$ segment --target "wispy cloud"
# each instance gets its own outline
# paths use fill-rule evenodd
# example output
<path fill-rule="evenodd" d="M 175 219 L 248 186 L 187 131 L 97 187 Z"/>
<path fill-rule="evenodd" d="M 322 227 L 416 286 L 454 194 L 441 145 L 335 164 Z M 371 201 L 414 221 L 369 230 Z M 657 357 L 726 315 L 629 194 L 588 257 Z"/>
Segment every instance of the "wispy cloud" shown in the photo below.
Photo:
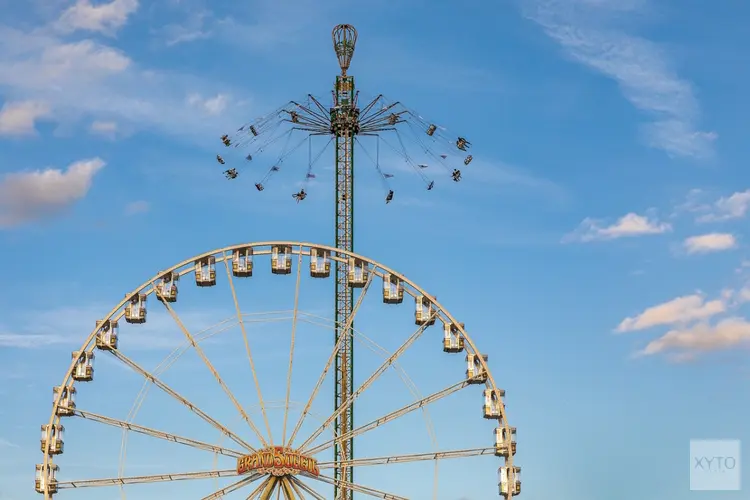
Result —
<path fill-rule="evenodd" d="M 442 91 L 448 93 L 458 92 L 471 94 L 482 93 L 496 93 L 504 91 L 504 83 L 498 74 L 486 66 L 473 66 L 455 53 L 435 52 L 426 57 L 423 53 L 416 53 L 408 47 L 412 44 L 400 36 L 391 35 L 368 40 L 363 44 L 357 59 L 367 59 L 367 66 L 356 71 L 366 80 L 376 79 L 383 83 L 396 84 L 400 87 L 424 86 L 427 81 L 431 91 Z"/>
<path fill-rule="evenodd" d="M 672 230 L 671 225 L 654 218 L 633 213 L 628 213 L 620 218 L 614 223 L 608 225 L 600 220 L 589 218 L 584 219 L 576 230 L 564 236 L 562 240 L 563 243 L 576 242 L 587 242 L 608 240 L 612 240 L 622 238 L 661 234 Z"/>
<path fill-rule="evenodd" d="M 147 213 L 150 209 L 150 205 L 147 201 L 141 200 L 128 203 L 125 208 L 125 214 L 129 216 Z"/>
<path fill-rule="evenodd" d="M 199 10 L 189 13 L 187 17 L 183 23 L 171 23 L 164 26 L 157 31 L 158 36 L 163 37 L 164 43 L 168 46 L 172 46 L 204 39 L 211 37 L 214 33 L 208 26 L 212 21 L 211 13 L 205 10 Z"/>
<path fill-rule="evenodd" d="M 248 6 L 252 11 L 252 15 L 242 16 L 235 15 L 218 18 L 214 22 L 209 24 L 210 30 L 227 43 L 239 47 L 245 50 L 278 50 L 281 46 L 297 43 L 303 38 L 308 28 L 312 26 L 319 28 L 319 22 L 328 12 L 332 11 L 339 2 L 322 3 L 311 0 L 294 0 L 285 2 L 259 2 Z M 245 22 L 238 20 L 244 17 L 253 21 Z"/>
<path fill-rule="evenodd" d="M 705 158 L 713 155 L 716 133 L 699 130 L 700 107 L 691 83 L 677 75 L 664 49 L 649 40 L 625 33 L 611 22 L 623 13 L 636 11 L 647 2 L 620 2 L 612 0 L 524 0 L 524 13 L 542 27 L 548 36 L 557 42 L 570 58 L 618 82 L 624 96 L 637 108 L 653 117 L 653 121 L 643 128 L 643 137 L 647 144 L 675 156 Z"/>
<path fill-rule="evenodd" d="M 567 197 L 567 190 L 553 181 L 537 175 L 527 169 L 490 159 L 475 158 L 469 166 L 457 165 L 461 167 L 462 175 L 461 186 L 472 189 L 490 189 L 496 191 L 504 187 L 527 192 L 537 192 L 545 194 L 545 198 L 559 200 Z M 413 164 L 425 164 L 429 167 L 419 172 L 427 178 L 441 184 L 453 182 L 450 177 L 450 171 L 431 157 L 412 156 L 420 147 L 405 142 L 405 149 L 412 158 L 411 164 L 393 154 L 382 156 L 380 166 L 384 173 L 400 176 L 417 176 L 420 169 Z M 369 164 L 364 168 L 369 168 L 372 163 L 369 159 L 363 161 Z"/>
<path fill-rule="evenodd" d="M 471 184 L 490 187 L 505 186 L 524 190 L 542 192 L 547 197 L 561 199 L 567 196 L 565 188 L 551 180 L 538 175 L 527 169 L 511 165 L 504 162 L 478 159 L 465 169 L 465 179 Z"/>
<path fill-rule="evenodd" d="M 0 448 L 20 448 L 20 446 L 6 439 L 0 437 Z"/>
<path fill-rule="evenodd" d="M 704 207 L 704 211 L 710 212 L 698 217 L 698 222 L 712 222 L 743 218 L 750 210 L 750 189 L 740 192 L 736 192 L 729 196 L 718 199 L 713 205 Z"/>
<path fill-rule="evenodd" d="M 200 110 L 210 115 L 217 115 L 223 112 L 226 108 L 229 102 L 229 96 L 220 93 L 210 98 L 205 98 L 196 92 L 188 96 L 186 100 L 188 105 Z"/>
<path fill-rule="evenodd" d="M 675 206 L 673 217 L 688 215 L 694 217 L 696 222 L 703 223 L 721 222 L 742 219 L 750 213 L 750 189 L 735 192 L 711 201 L 712 193 L 698 188 L 689 190 L 683 201 Z"/>
<path fill-rule="evenodd" d="M 709 206 L 705 202 L 706 193 L 702 189 L 694 188 L 689 190 L 682 201 L 678 203 L 676 203 L 670 217 L 673 218 L 681 216 L 685 214 L 690 214 L 693 216 L 698 213 L 705 212 Z"/>
<path fill-rule="evenodd" d="M 93 134 L 100 135 L 111 138 L 114 138 L 118 130 L 117 122 L 112 121 L 108 121 L 96 120 L 92 122 L 89 130 Z"/>
<path fill-rule="evenodd" d="M 94 327 L 94 322 L 110 307 L 94 305 L 81 307 L 63 307 L 40 311 L 27 311 L 4 317 L 0 326 L 0 347 L 23 349 L 38 349 L 53 346 L 66 345 L 72 348 L 80 346 L 86 336 Z M 185 344 L 185 337 L 170 315 L 162 308 L 155 308 L 149 311 L 148 320 L 145 324 L 128 329 L 127 335 L 121 335 L 121 342 L 127 344 L 127 348 L 139 350 L 170 350 Z M 203 310 L 180 312 L 181 320 L 193 334 L 210 329 L 232 315 L 230 311 Z"/>
<path fill-rule="evenodd" d="M 735 274 L 743 275 L 750 271 L 750 260 L 743 260 L 738 266 L 735 270 Z"/>

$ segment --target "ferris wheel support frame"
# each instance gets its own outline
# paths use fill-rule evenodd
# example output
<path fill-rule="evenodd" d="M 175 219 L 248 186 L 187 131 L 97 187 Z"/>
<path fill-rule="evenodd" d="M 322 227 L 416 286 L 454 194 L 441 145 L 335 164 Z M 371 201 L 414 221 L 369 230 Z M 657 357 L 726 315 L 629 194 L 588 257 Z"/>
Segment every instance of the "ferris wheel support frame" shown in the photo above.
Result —
<path fill-rule="evenodd" d="M 97 348 L 101 324 L 110 320 L 116 323 L 125 313 L 123 309 L 134 297 L 160 293 L 156 283 L 166 275 L 183 276 L 194 271 L 194 264 L 209 259 L 227 266 L 234 253 L 251 249 L 254 256 L 270 255 L 278 248 L 288 249 L 289 255 L 298 255 L 297 266 L 301 266 L 301 256 L 308 256 L 312 259 L 321 252 L 334 262 L 347 263 L 353 259 L 363 264 L 368 271 L 367 281 L 344 327 L 349 330 L 367 289 L 375 276 L 385 280 L 395 279 L 407 286 L 404 291 L 414 298 L 426 299 L 435 307 L 427 322 L 436 317 L 444 324 L 455 328 L 464 340 L 467 353 L 471 353 L 477 366 L 481 369 L 482 379 L 472 379 L 467 371 L 467 379 L 396 410 L 333 440 L 305 450 L 311 443 L 310 438 L 299 449 L 309 454 L 330 448 L 338 441 L 349 439 L 451 394 L 470 384 L 482 383 L 490 391 L 499 391 L 485 360 L 461 324 L 430 295 L 403 275 L 373 260 L 339 248 L 302 242 L 272 241 L 239 244 L 197 255 L 159 273 L 128 294 L 94 329 L 85 340 L 80 352 L 91 354 Z M 509 441 L 501 456 L 495 447 L 430 452 L 407 455 L 353 459 L 343 463 L 338 456 L 333 461 L 319 463 L 321 469 L 336 469 L 427 460 L 436 460 L 494 454 L 505 458 L 504 471 L 512 471 L 514 481 L 521 468 L 512 466 L 516 442 Z M 199 449 L 228 456 L 235 456 L 246 452 L 229 449 L 88 412 L 63 404 L 63 390 L 55 392 L 52 412 L 46 428 L 61 424 L 59 409 L 76 410 L 75 415 L 86 419 Z M 51 500 L 58 488 L 82 488 L 238 476 L 237 470 L 214 470 L 210 471 L 71 481 L 56 481 L 55 491 L 50 491 L 47 482 L 43 492 L 45 500 Z M 162 390 L 245 449 L 251 451 L 252 447 L 175 391 L 150 372 L 141 367 L 116 348 L 107 351 Z M 425 329 L 423 324 L 416 331 L 344 402 L 344 406 L 350 405 L 386 367 L 394 365 L 397 359 Z M 309 478 L 340 487 L 339 491 L 355 491 L 371 497 L 398 499 L 402 498 L 366 486 L 328 476 L 317 476 Z M 203 499 L 208 500 L 220 497 L 222 492 L 233 491 L 258 479 L 258 475 L 239 478 L 237 482 Z M 504 429 L 514 435 L 515 429 L 508 425 L 504 402 L 500 398 L 497 411 L 498 429 Z M 59 388 L 75 389 L 73 375 L 79 359 L 73 359 Z M 41 465 L 46 471 L 48 467 L 56 468 L 51 450 L 51 441 L 48 437 L 42 449 L 44 457 Z M 299 478 L 290 477 L 283 489 L 288 493 L 294 491 Z M 335 347 L 324 370 L 323 378 L 332 364 L 333 358 L 340 348 L 340 344 Z M 514 490 L 502 495 L 507 499 L 517 496 L 520 491 L 520 480 Z M 338 414 L 334 412 L 322 425 L 319 430 L 329 427 Z M 194 349 L 197 343 L 192 334 L 185 334 Z M 309 401 L 299 420 L 303 420 L 311 405 Z M 316 386 L 311 399 L 320 387 Z M 178 318 L 174 318 L 177 325 L 181 324 Z"/>

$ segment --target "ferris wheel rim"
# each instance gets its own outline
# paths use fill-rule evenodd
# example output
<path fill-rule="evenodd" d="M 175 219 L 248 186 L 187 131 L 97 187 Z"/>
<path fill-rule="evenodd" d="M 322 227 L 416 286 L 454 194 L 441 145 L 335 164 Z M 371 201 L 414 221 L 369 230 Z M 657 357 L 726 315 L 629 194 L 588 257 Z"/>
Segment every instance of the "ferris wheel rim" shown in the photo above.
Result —
<path fill-rule="evenodd" d="M 132 298 L 142 293 L 149 295 L 155 292 L 155 284 L 166 275 L 207 258 L 215 256 L 215 263 L 229 262 L 234 250 L 252 249 L 268 247 L 268 250 L 253 255 L 270 255 L 274 247 L 288 248 L 290 256 L 297 256 L 299 268 L 303 256 L 312 256 L 312 249 L 327 252 L 331 261 L 346 263 L 351 258 L 370 266 L 370 280 L 376 276 L 382 278 L 386 275 L 397 278 L 399 282 L 411 288 L 414 292 L 406 290 L 408 294 L 415 298 L 419 296 L 427 298 L 434 309 L 434 317 L 442 320 L 441 315 L 462 335 L 468 352 L 476 354 L 476 360 L 486 374 L 486 378 L 482 384 L 488 389 L 499 390 L 487 362 L 472 339 L 467 333 L 464 326 L 433 295 L 401 273 L 375 260 L 360 254 L 328 245 L 302 241 L 286 240 L 270 240 L 235 244 L 222 247 L 195 255 L 157 273 L 129 293 L 99 321 L 103 322 L 117 320 L 124 316 L 124 308 Z M 78 351 L 83 352 L 93 352 L 96 348 L 95 338 L 100 328 L 98 322 Z M 60 418 L 57 414 L 64 393 L 60 389 L 54 398 L 52 411 L 48 423 L 49 428 Z M 73 387 L 75 383 L 73 375 L 77 360 L 73 358 L 59 387 Z M 516 430 L 508 423 L 505 404 L 500 404 L 501 427 Z M 42 465 L 45 469 L 54 463 L 53 457 L 48 453 L 43 451 L 44 455 Z M 510 469 L 517 470 L 513 463 L 514 452 L 505 457 L 505 466 Z M 191 270 L 185 270 L 177 276 L 188 275 Z M 221 471 L 213 471 L 219 473 L 215 477 L 222 477 Z M 303 443 L 300 449 L 305 449 L 307 443 Z M 45 490 L 45 498 L 52 498 L 51 493 L 48 497 Z M 511 492 L 511 496 L 518 495 Z"/>
<path fill-rule="evenodd" d="M 328 250 L 333 254 L 342 254 L 349 258 L 357 258 L 386 272 L 400 279 L 403 283 L 407 284 L 422 295 L 429 298 L 431 303 L 447 317 L 465 337 L 466 342 L 474 352 L 479 353 L 473 341 L 461 324 L 433 295 L 429 294 L 421 287 L 402 274 L 387 266 L 363 255 L 327 245 L 308 242 L 288 240 L 269 240 L 236 244 L 223 247 L 196 255 L 166 269 L 162 270 L 130 292 L 104 317 L 103 321 L 109 320 L 127 303 L 130 298 L 146 289 L 164 275 L 204 258 L 245 248 L 284 246 L 290 246 L 293 254 L 298 254 L 300 248 Z M 488 372 L 488 382 L 493 388 L 497 388 L 493 377 L 484 359 L 480 357 L 479 361 Z M 94 328 L 87 338 L 82 348 L 89 346 L 94 339 L 98 329 Z M 68 373 L 62 385 L 68 382 L 68 378 L 72 373 L 75 363 L 71 363 Z"/>

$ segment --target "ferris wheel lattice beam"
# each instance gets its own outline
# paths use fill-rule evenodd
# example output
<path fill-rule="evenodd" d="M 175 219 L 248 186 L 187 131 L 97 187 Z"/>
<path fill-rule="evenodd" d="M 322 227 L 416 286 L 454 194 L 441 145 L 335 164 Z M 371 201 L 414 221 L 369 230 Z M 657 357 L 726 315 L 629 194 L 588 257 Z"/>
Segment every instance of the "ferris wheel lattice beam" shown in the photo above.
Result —
<path fill-rule="evenodd" d="M 68 408 L 72 416 L 96 422 L 113 427 L 117 427 L 122 429 L 128 431 L 150 436 L 161 440 L 173 442 L 233 458 L 239 458 L 246 454 L 241 451 L 234 450 L 178 435 L 173 433 L 162 431 L 145 426 L 82 410 L 78 408 Z"/>

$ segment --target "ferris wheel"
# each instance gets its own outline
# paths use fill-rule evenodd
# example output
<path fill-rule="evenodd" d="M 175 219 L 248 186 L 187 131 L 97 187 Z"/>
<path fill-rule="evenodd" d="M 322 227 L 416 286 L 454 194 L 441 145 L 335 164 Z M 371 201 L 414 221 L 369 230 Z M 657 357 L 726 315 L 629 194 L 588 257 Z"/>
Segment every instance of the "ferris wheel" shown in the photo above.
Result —
<path fill-rule="evenodd" d="M 35 489 L 47 499 L 170 498 L 325 499 L 343 491 L 382 499 L 433 498 L 498 495 L 507 499 L 521 494 L 520 468 L 513 464 L 516 449 L 515 430 L 506 419 L 504 391 L 496 386 L 487 361 L 460 323 L 431 295 L 398 272 L 363 256 L 327 246 L 300 242 L 277 241 L 234 245 L 198 255 L 159 272 L 129 294 L 97 323 L 75 352 L 60 385 L 55 387 L 51 416 L 41 428 L 42 459 L 36 467 Z M 338 366 L 336 354 L 345 336 L 331 348 L 334 322 L 325 316 L 332 266 L 344 265 L 355 302 L 343 328 L 360 345 L 355 366 Z M 345 404 L 332 411 L 328 394 L 341 370 L 351 370 L 356 388 Z M 334 460 L 341 444 L 354 437 L 354 459 Z M 351 431 L 340 433 L 335 424 L 344 410 L 356 421 Z M 373 330 L 367 334 L 352 327 L 355 318 Z M 181 286 L 190 279 L 196 286 Z"/>

